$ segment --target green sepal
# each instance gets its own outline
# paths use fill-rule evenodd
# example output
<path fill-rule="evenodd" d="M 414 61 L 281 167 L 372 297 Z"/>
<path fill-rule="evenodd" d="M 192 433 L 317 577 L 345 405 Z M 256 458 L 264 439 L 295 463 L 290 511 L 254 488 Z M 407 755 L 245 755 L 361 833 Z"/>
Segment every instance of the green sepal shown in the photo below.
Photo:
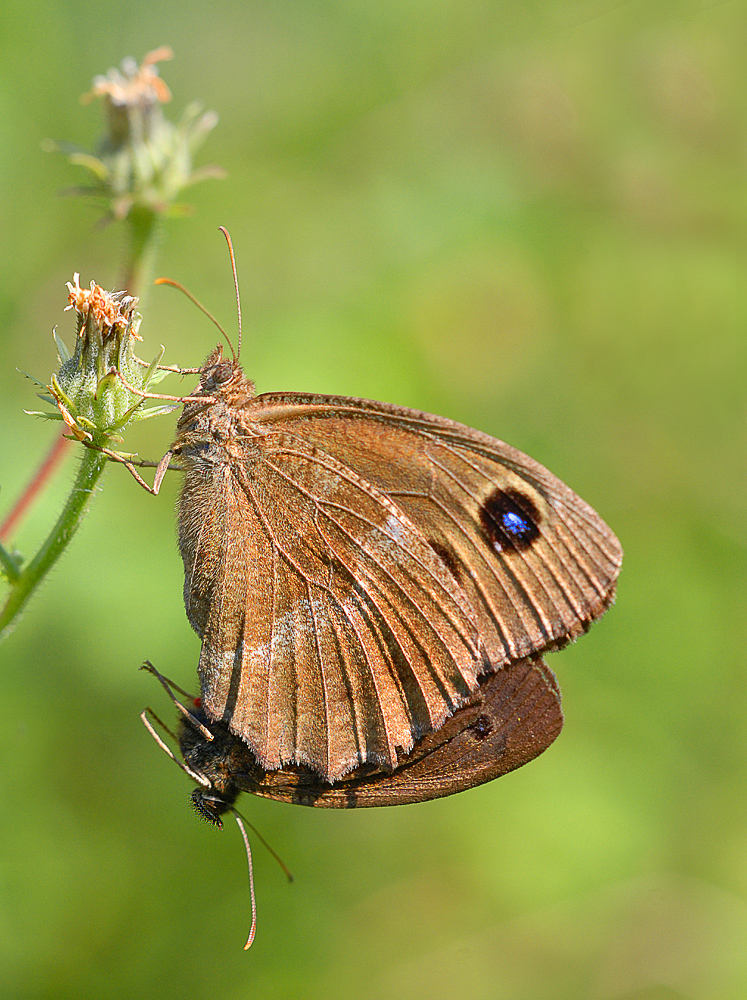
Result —
<path fill-rule="evenodd" d="M 170 375 L 179 373 L 168 370 L 157 369 L 149 379 L 149 385 L 153 386 L 161 382 L 165 378 Z"/>
<path fill-rule="evenodd" d="M 168 414 L 174 411 L 180 404 L 175 404 L 169 405 L 164 405 L 148 408 L 141 411 L 137 419 L 142 420 L 157 416 Z"/>
<path fill-rule="evenodd" d="M 61 401 L 74 417 L 78 411 L 74 403 L 62 389 L 57 378 L 56 374 L 52 374 L 50 381 L 50 385 L 46 387 L 50 390 L 57 400 Z"/>
<path fill-rule="evenodd" d="M 23 412 L 28 415 L 32 415 L 51 420 L 63 420 L 62 414 L 57 411 L 52 412 L 46 411 L 33 411 L 24 409 Z"/>
<path fill-rule="evenodd" d="M 165 346 L 161 345 L 158 353 L 150 363 L 143 377 L 143 385 L 145 389 L 153 380 L 157 372 L 157 367 L 163 357 L 165 350 Z"/>
<path fill-rule="evenodd" d="M 79 152 L 75 152 L 68 155 L 68 159 L 70 163 L 81 166 L 95 176 L 100 182 L 105 182 L 109 179 L 110 173 L 109 167 L 99 158 L 87 153 Z"/>
<path fill-rule="evenodd" d="M 63 340 L 58 336 L 56 326 L 53 330 L 53 337 L 57 348 L 59 359 L 61 364 L 69 361 L 72 355 Z"/>
<path fill-rule="evenodd" d="M 33 376 L 26 372 L 18 368 L 15 369 L 33 382 L 38 386 L 43 389 L 48 390 L 49 386 L 45 383 L 37 379 Z"/>

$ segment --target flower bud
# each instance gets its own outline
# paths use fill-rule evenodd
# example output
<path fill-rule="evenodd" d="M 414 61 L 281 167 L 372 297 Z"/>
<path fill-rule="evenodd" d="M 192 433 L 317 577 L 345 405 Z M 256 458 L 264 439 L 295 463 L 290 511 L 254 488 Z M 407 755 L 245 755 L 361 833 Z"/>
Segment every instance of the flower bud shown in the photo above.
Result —
<path fill-rule="evenodd" d="M 172 406 L 144 407 L 144 393 L 155 376 L 163 349 L 149 366 L 141 361 L 134 352 L 134 342 L 141 339 L 138 332 L 142 317 L 135 311 L 139 300 L 125 291 L 107 292 L 92 281 L 89 289 L 80 288 L 78 273 L 67 285 L 69 308 L 76 313 L 76 338 L 74 352 L 70 353 L 61 339 L 55 334 L 61 363 L 58 375 L 53 375 L 47 388 L 50 394 L 41 398 L 56 405 L 58 413 L 39 413 L 35 415 L 64 420 L 74 437 L 97 448 L 108 448 L 111 442 L 122 441 L 117 432 L 134 419 L 141 419 L 171 410 Z"/>
<path fill-rule="evenodd" d="M 183 214 L 185 207 L 174 204 L 183 188 L 204 178 L 223 176 L 219 167 L 209 167 L 192 170 L 192 156 L 218 122 L 215 112 L 203 112 L 199 103 L 193 103 L 185 111 L 180 122 L 175 125 L 163 115 L 161 105 L 171 100 L 170 90 L 158 75 L 157 61 L 173 57 L 170 48 L 163 47 L 148 54 L 139 66 L 130 58 L 124 59 L 120 67 L 94 79 L 92 90 L 83 96 L 84 103 L 101 97 L 106 112 L 107 130 L 100 143 L 97 155 L 58 144 L 52 147 L 68 153 L 69 161 L 85 168 L 93 178 L 93 186 L 80 192 L 102 197 L 107 204 L 112 218 L 121 219 L 135 213 L 162 215 L 168 212 Z"/>

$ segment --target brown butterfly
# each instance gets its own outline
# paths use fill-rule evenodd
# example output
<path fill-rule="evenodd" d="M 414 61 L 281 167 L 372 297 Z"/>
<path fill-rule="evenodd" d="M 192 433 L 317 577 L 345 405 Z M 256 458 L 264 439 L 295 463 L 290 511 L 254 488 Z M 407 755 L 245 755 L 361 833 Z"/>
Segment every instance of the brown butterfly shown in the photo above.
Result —
<path fill-rule="evenodd" d="M 289 766 L 269 772 L 261 767 L 244 740 L 232 733 L 224 723 L 211 720 L 197 698 L 190 710 L 178 702 L 171 689 L 176 687 L 147 662 L 143 665 L 162 682 L 182 714 L 176 737 L 188 772 L 199 784 L 191 796 L 202 817 L 220 826 L 222 814 L 230 810 L 242 790 L 275 800 L 309 806 L 341 808 L 405 804 L 446 796 L 491 780 L 524 765 L 544 751 L 560 733 L 563 723 L 558 682 L 541 659 L 534 661 L 524 659 L 482 678 L 475 693 L 437 730 L 421 738 L 408 754 L 401 754 L 393 769 L 367 763 L 330 784 L 306 766 Z M 147 720 L 148 710 L 142 715 L 150 731 L 162 743 Z"/>
<path fill-rule="evenodd" d="M 293 801 L 295 782 L 281 773 L 300 767 L 344 799 L 345 776 L 372 767 L 381 790 L 420 740 L 439 731 L 462 708 L 492 697 L 484 686 L 490 676 L 562 646 L 587 630 L 612 602 L 622 554 L 616 537 L 593 509 L 539 463 L 497 439 L 447 419 L 388 404 L 353 398 L 293 393 L 256 394 L 235 356 L 226 359 L 219 345 L 199 370 L 200 386 L 186 399 L 172 450 L 185 474 L 178 510 L 179 544 L 185 567 L 184 595 L 188 619 L 202 640 L 199 668 L 202 710 L 209 725 L 240 738 L 231 753 L 247 748 L 264 777 L 251 791 Z M 525 668 L 545 678 L 545 667 L 531 661 Z M 169 455 L 161 463 L 154 487 L 157 491 Z"/>
<path fill-rule="evenodd" d="M 559 734 L 563 722 L 558 684 L 542 660 L 523 659 L 482 677 L 475 692 L 440 728 L 421 738 L 407 754 L 401 754 L 393 769 L 369 763 L 351 771 L 331 785 L 308 767 L 291 765 L 271 772 L 261 768 L 245 741 L 231 732 L 224 722 L 211 720 L 197 698 L 189 710 L 177 700 L 172 688 L 188 694 L 161 675 L 148 661 L 143 666 L 158 678 L 182 714 L 177 734 L 173 734 L 149 708 L 140 714 L 145 725 L 161 746 L 197 784 L 191 795 L 194 806 L 203 817 L 221 828 L 224 813 L 233 813 L 242 835 L 248 862 L 252 920 L 245 948 L 251 947 L 257 927 L 251 850 L 243 819 L 233 805 L 241 791 L 295 804 L 339 808 L 404 804 L 449 795 L 493 779 L 527 763 L 545 750 Z M 152 725 L 150 717 L 177 741 L 185 763 L 180 763 Z M 290 873 L 275 855 L 290 879 Z"/>

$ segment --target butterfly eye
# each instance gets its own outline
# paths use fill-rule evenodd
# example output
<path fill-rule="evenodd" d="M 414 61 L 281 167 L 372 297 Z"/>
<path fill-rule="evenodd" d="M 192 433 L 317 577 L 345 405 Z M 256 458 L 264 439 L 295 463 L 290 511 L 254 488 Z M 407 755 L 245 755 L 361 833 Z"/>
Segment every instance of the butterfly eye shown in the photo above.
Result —
<path fill-rule="evenodd" d="M 229 361 L 225 361 L 216 365 L 212 374 L 212 378 L 215 383 L 220 384 L 227 382 L 232 377 L 232 366 Z"/>
<path fill-rule="evenodd" d="M 233 367 L 230 361 L 221 361 L 210 368 L 205 372 L 203 383 L 204 387 L 208 389 L 225 384 L 230 380 L 233 374 Z"/>

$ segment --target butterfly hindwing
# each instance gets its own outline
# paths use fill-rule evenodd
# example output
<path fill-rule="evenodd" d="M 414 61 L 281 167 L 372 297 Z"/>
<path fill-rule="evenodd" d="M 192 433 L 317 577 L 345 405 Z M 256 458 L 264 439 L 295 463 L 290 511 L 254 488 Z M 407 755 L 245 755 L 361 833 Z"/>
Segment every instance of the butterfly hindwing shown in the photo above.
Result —
<path fill-rule="evenodd" d="M 407 755 L 402 755 L 391 770 L 370 764 L 357 768 L 331 785 L 310 769 L 296 766 L 264 772 L 244 741 L 230 733 L 223 723 L 203 719 L 214 737 L 210 743 L 184 716 L 180 725 L 179 743 L 188 767 L 203 775 L 212 788 L 212 802 L 232 802 L 241 790 L 279 801 L 316 807 L 341 808 L 405 804 L 441 797 L 490 781 L 519 767 L 541 754 L 560 733 L 563 722 L 558 684 L 542 660 L 519 661 L 498 672 L 484 677 L 475 693 L 439 729 L 421 738 Z"/>

